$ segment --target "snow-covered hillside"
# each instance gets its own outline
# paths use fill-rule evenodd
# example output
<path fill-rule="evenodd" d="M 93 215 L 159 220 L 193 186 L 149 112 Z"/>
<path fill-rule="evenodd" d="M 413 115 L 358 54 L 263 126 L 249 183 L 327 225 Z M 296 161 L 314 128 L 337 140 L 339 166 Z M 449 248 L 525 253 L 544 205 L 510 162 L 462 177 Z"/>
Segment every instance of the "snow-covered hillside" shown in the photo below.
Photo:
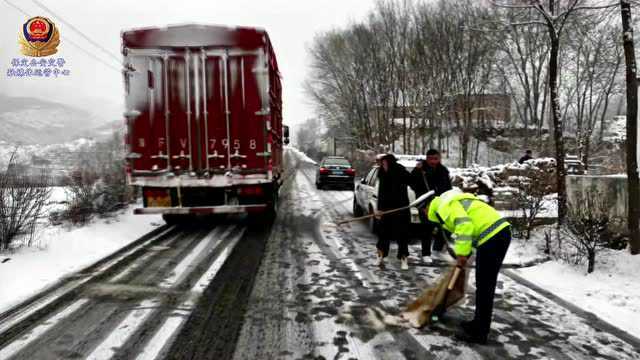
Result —
<path fill-rule="evenodd" d="M 5 169 L 11 156 L 17 148 L 15 156 L 17 163 L 27 166 L 38 174 L 38 169 L 47 168 L 55 179 L 66 174 L 68 170 L 77 165 L 78 159 L 83 150 L 88 149 L 94 144 L 96 140 L 84 138 L 80 138 L 75 140 L 60 144 L 38 145 L 23 145 L 17 146 L 6 142 L 0 141 L 0 169 Z"/>
<path fill-rule="evenodd" d="M 97 113 L 95 109 L 80 109 L 75 107 L 33 98 L 10 97 L 0 94 L 0 102 L 2 106 L 0 110 L 0 141 L 13 144 L 19 143 L 29 145 L 59 144 L 74 140 L 79 137 L 97 136 L 103 132 L 105 126 L 112 126 L 111 122 L 106 120 Z"/>

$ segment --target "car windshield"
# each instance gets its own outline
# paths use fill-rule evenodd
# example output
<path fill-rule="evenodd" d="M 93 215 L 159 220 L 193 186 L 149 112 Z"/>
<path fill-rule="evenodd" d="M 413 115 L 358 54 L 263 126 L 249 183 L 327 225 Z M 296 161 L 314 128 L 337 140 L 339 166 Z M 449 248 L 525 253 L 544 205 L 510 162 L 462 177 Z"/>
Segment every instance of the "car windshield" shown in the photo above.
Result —
<path fill-rule="evenodd" d="M 348 166 L 350 167 L 351 165 L 348 160 L 344 159 L 336 158 L 334 159 L 327 159 L 324 161 L 324 165 L 331 165 L 344 166 Z"/>

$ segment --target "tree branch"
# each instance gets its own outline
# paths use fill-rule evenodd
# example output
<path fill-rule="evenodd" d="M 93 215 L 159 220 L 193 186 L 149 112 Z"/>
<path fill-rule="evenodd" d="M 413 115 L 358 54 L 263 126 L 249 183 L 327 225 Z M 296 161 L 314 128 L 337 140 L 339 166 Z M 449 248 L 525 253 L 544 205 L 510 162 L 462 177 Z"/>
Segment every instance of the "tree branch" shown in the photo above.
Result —
<path fill-rule="evenodd" d="M 568 9 L 559 14 L 558 13 L 558 17 L 563 17 L 574 11 L 589 10 L 598 10 L 611 8 L 619 6 L 619 2 L 614 2 L 616 3 L 612 3 L 604 5 L 582 6 L 576 6 Z"/>
<path fill-rule="evenodd" d="M 495 0 L 489 0 L 489 3 L 497 7 L 503 8 L 514 9 L 531 9 L 535 8 L 535 5 L 521 5 L 503 4 L 499 3 Z"/>

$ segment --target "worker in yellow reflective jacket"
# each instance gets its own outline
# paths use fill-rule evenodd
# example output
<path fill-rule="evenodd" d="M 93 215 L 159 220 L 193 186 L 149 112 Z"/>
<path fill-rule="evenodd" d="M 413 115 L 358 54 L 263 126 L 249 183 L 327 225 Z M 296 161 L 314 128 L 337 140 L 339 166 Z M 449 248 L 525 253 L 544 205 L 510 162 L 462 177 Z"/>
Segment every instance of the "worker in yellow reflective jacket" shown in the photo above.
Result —
<path fill-rule="evenodd" d="M 464 267 L 470 254 L 476 249 L 476 302 L 475 315 L 472 321 L 462 323 L 462 331 L 456 337 L 462 340 L 475 343 L 486 343 L 490 328 L 497 277 L 511 240 L 510 225 L 495 209 L 472 194 L 464 193 L 454 189 L 432 199 L 428 206 L 427 215 L 429 221 L 439 224 L 443 228 L 451 233 L 458 265 Z"/>

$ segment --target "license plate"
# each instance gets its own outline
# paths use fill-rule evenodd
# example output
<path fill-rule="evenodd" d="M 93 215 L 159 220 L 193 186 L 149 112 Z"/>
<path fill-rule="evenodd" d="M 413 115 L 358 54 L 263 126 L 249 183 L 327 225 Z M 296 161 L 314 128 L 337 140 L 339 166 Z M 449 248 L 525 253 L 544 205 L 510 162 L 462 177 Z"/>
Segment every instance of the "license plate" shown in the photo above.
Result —
<path fill-rule="evenodd" d="M 147 197 L 147 206 L 150 207 L 171 207 L 171 200 L 170 196 L 166 195 L 168 196 L 157 196 L 153 197 L 151 196 Z"/>
<path fill-rule="evenodd" d="M 333 174 L 338 175 L 343 175 L 343 171 L 335 170 L 334 169 Z"/>

